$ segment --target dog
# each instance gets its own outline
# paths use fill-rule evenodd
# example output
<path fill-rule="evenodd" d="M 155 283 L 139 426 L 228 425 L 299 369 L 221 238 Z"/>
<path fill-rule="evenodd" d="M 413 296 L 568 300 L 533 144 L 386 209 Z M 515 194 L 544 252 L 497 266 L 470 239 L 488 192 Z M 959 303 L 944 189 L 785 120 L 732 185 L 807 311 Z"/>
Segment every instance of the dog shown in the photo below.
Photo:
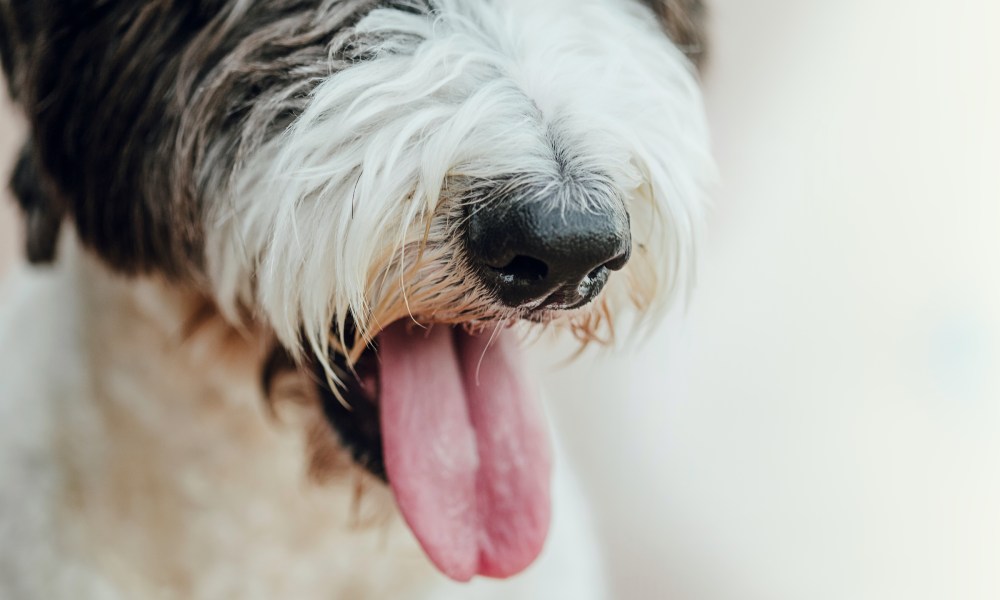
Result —
<path fill-rule="evenodd" d="M 30 130 L 10 183 L 24 215 L 27 265 L 8 281 L 0 318 L 0 533 L 0 598 L 577 599 L 606 598 L 600 551 L 581 495 L 559 457 L 519 350 L 524 339 L 551 331 L 604 345 L 653 323 L 689 281 L 711 160 L 697 72 L 705 50 L 705 8 L 695 0 L 0 0 L 0 54 L 10 93 L 28 119 Z"/>

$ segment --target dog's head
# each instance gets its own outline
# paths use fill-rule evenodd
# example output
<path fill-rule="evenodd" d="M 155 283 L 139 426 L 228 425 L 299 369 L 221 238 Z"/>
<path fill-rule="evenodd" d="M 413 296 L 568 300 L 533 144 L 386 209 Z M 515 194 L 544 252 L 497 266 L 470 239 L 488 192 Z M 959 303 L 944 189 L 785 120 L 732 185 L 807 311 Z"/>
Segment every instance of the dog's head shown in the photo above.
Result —
<path fill-rule="evenodd" d="M 130 273 L 154 271 L 211 297 L 229 319 L 265 323 L 292 360 L 321 374 L 327 417 L 362 464 L 391 482 L 404 515 L 433 561 L 453 578 L 511 575 L 527 566 L 540 550 L 548 523 L 548 443 L 506 329 L 516 324 L 564 326 L 584 342 L 609 339 L 619 314 L 657 315 L 685 281 L 709 162 L 705 126 L 692 60 L 702 52 L 701 9 L 697 0 L 218 0 L 202 3 L 0 0 L 0 50 L 13 92 L 29 114 L 33 135 L 17 170 L 15 186 L 28 217 L 30 255 L 49 258 L 60 222 L 71 219 L 82 241 L 117 269 Z"/>

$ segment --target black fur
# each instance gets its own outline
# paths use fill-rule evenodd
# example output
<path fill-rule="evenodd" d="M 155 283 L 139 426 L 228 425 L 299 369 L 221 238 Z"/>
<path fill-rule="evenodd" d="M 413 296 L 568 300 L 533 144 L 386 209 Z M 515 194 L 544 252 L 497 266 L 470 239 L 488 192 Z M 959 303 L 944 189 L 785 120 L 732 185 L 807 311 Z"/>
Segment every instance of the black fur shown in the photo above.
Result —
<path fill-rule="evenodd" d="M 31 142 L 24 145 L 12 176 L 11 188 L 20 205 L 25 217 L 26 239 L 26 252 L 28 260 L 33 263 L 45 263 L 54 261 L 63 212 L 54 190 L 45 188 L 45 180 L 38 170 Z"/>
<path fill-rule="evenodd" d="M 640 0 L 645 4 L 651 7 L 661 19 L 665 30 L 671 38 L 687 55 L 697 66 L 702 67 L 707 59 L 708 39 L 708 10 L 703 0 Z"/>
<path fill-rule="evenodd" d="M 171 0 L 0 0 L 0 52 L 12 94 L 29 118 L 32 139 L 16 174 L 15 190 L 28 218 L 28 244 L 35 261 L 53 258 L 54 225 L 67 217 L 74 223 L 82 241 L 115 268 L 127 273 L 158 271 L 176 279 L 197 277 L 203 264 L 204 207 L 220 193 L 245 153 L 284 129 L 304 105 L 309 90 L 330 69 L 328 58 L 335 39 L 378 3 L 374 0 L 344 0 L 328 19 L 317 18 L 318 1 L 274 0 L 246 3 L 229 0 L 178 2 Z"/>
<path fill-rule="evenodd" d="M 344 66 L 364 57 L 364 46 L 351 39 L 350 28 L 365 14 L 380 5 L 417 11 L 428 10 L 427 0 L 341 0 L 321 16 L 318 0 L 207 0 L 187 2 L 172 0 L 0 0 L 0 59 L 13 96 L 29 118 L 32 139 L 15 174 L 14 188 L 27 217 L 29 256 L 39 262 L 53 259 L 59 224 L 67 217 L 74 223 L 82 241 L 115 268 L 127 273 L 157 271 L 176 279 L 197 279 L 202 272 L 205 207 L 222 192 L 243 157 L 286 127 L 301 110 L 311 89 L 331 71 L 331 55 Z M 704 50 L 704 9 L 701 0 L 641 0 L 658 12 L 668 33 L 698 61 Z"/>

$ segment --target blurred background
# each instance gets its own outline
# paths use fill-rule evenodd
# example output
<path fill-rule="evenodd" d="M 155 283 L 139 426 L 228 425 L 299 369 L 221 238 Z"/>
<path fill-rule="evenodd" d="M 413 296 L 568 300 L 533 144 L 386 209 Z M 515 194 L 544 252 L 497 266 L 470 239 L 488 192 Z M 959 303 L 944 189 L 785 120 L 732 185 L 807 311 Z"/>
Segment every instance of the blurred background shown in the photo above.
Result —
<path fill-rule="evenodd" d="M 547 376 L 555 419 L 560 422 L 598 515 L 620 600 L 888 600 L 1000 598 L 1000 40 L 1000 4 L 990 0 L 711 0 L 715 34 L 706 92 L 722 179 L 701 257 L 699 284 L 686 310 L 678 310 L 648 344 L 629 352 L 591 356 Z M 0 174 L 5 176 L 22 127 L 3 105 L 0 117 Z M 18 245 L 8 201 L 0 211 L 0 265 L 10 265 Z"/>

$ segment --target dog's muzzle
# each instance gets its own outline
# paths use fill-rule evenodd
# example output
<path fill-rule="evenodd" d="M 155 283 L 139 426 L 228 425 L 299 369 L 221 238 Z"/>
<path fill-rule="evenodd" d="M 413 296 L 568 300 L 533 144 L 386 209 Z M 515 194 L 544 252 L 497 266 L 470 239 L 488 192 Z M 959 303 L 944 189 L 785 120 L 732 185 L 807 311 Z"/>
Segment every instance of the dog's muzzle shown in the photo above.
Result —
<path fill-rule="evenodd" d="M 467 206 L 466 251 L 479 277 L 504 305 L 515 308 L 568 310 L 584 306 L 596 297 L 608 281 L 611 271 L 622 270 L 631 256 L 631 238 L 628 218 L 625 210 L 601 207 L 555 204 L 538 200 L 513 203 L 498 201 Z"/>
<path fill-rule="evenodd" d="M 632 254 L 629 218 L 622 201 L 566 202 L 537 194 L 529 198 L 496 199 L 464 204 L 464 229 L 457 236 L 464 249 L 459 253 L 474 277 L 467 289 L 488 287 L 498 304 L 515 309 L 511 318 L 474 325 L 411 315 L 386 323 L 352 362 L 335 352 L 324 365 L 315 365 L 316 381 L 323 382 L 332 368 L 340 387 L 319 385 L 327 421 L 355 462 L 391 486 L 402 516 L 433 563 L 446 575 L 461 582 L 476 576 L 509 577 L 528 567 L 541 552 L 550 524 L 551 447 L 543 411 L 520 359 L 516 334 L 505 329 L 518 317 L 542 322 L 556 312 L 577 309 L 595 300 L 613 272 L 624 267 Z"/>

